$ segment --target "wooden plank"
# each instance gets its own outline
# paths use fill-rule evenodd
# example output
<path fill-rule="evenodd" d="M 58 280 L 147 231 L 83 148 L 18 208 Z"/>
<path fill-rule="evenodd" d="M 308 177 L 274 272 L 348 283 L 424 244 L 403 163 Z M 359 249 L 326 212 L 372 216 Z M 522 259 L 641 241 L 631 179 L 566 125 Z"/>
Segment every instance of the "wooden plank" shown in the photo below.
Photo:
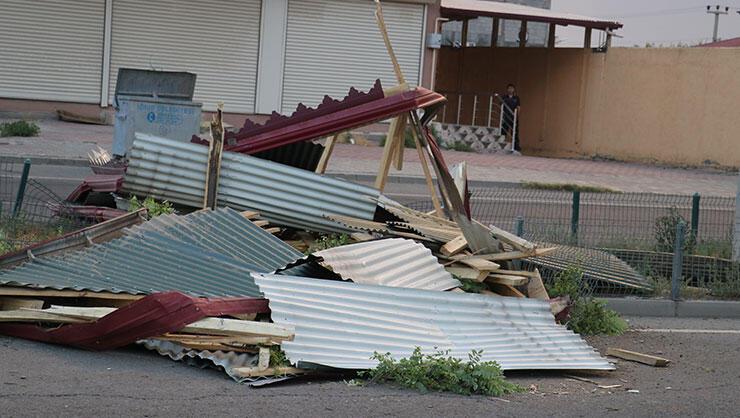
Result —
<path fill-rule="evenodd" d="M 445 270 L 457 277 L 464 279 L 475 280 L 479 277 L 480 273 L 478 270 L 472 268 L 466 267 L 459 267 L 449 266 L 444 268 Z"/>
<path fill-rule="evenodd" d="M 421 142 L 414 128 L 411 131 L 415 142 L 415 146 L 424 175 L 426 184 L 431 198 L 436 216 L 440 217 L 444 217 L 444 213 L 441 206 L 431 175 L 424 152 L 423 151 Z"/>
<path fill-rule="evenodd" d="M 527 289 L 528 297 L 531 298 L 546 300 L 551 300 L 546 289 L 538 269 L 535 269 L 536 276 L 530 278 Z"/>
<path fill-rule="evenodd" d="M 271 234 L 275 235 L 281 232 L 281 228 L 279 227 L 273 227 L 269 228 L 266 228 L 265 231 Z"/>
<path fill-rule="evenodd" d="M 277 339 L 267 336 L 220 336 L 173 333 L 168 333 L 155 338 L 160 340 L 177 342 L 184 345 L 213 343 L 212 344 L 239 346 L 253 346 L 250 351 L 258 351 L 254 346 L 261 345 L 279 345 L 283 340 Z"/>
<path fill-rule="evenodd" d="M 489 284 L 489 288 L 498 294 L 503 296 L 524 298 L 525 295 L 515 288 L 509 285 L 496 283 Z"/>
<path fill-rule="evenodd" d="M 535 271 L 517 270 L 510 270 L 500 269 L 495 271 L 498 274 L 503 274 L 517 276 L 532 278 L 538 276 L 538 273 L 534 272 Z"/>
<path fill-rule="evenodd" d="M 264 370 L 254 367 L 243 367 L 241 368 L 232 368 L 232 372 L 242 377 L 258 377 L 271 376 L 292 375 L 307 374 L 307 370 L 290 367 L 270 367 Z"/>
<path fill-rule="evenodd" d="M 185 326 L 179 331 L 184 333 L 203 334 L 208 335 L 247 336 L 261 335 L 266 336 L 279 337 L 285 339 L 292 339 L 294 332 L 292 328 L 286 327 L 271 323 L 252 321 L 246 321 L 235 319 L 208 317 Z M 116 308 L 92 307 L 77 307 L 54 306 L 43 310 L 27 310 L 30 312 L 41 312 L 67 316 L 83 319 L 92 320 L 98 319 L 114 311 Z"/>
<path fill-rule="evenodd" d="M 394 152 L 394 146 L 398 136 L 397 133 L 400 127 L 401 122 L 401 118 L 393 118 L 391 121 L 387 135 L 382 157 L 381 158 L 379 169 L 376 179 L 375 188 L 382 192 L 384 189 Z"/>
<path fill-rule="evenodd" d="M 670 360 L 663 358 L 632 351 L 616 348 L 608 348 L 606 355 L 619 358 L 630 361 L 637 362 L 656 367 L 666 367 L 670 362 Z"/>
<path fill-rule="evenodd" d="M 485 281 L 489 283 L 503 284 L 511 286 L 520 286 L 528 283 L 530 279 L 525 277 L 508 275 L 502 274 L 489 274 Z"/>
<path fill-rule="evenodd" d="M 537 248 L 531 253 L 527 253 L 520 251 L 514 251 L 498 253 L 469 256 L 453 256 L 452 259 L 461 262 L 466 259 L 479 259 L 491 261 L 504 261 L 541 256 L 549 254 L 557 250 L 559 247 L 552 247 L 550 248 Z"/>
<path fill-rule="evenodd" d="M 40 309 L 43 307 L 44 301 L 40 299 L 21 298 L 9 297 L 0 297 L 0 310 L 18 310 L 24 308 Z"/>
<path fill-rule="evenodd" d="M 263 228 L 269 225 L 269 221 L 265 220 L 256 220 L 252 221 L 253 224 L 261 228 Z"/>
<path fill-rule="evenodd" d="M 225 130 L 223 123 L 223 103 L 219 103 L 216 115 L 214 115 L 210 125 L 212 138 L 209 145 L 208 161 L 206 173 L 203 208 L 215 209 L 217 204 L 218 186 L 223 151 Z"/>
<path fill-rule="evenodd" d="M 84 291 L 66 290 L 42 289 L 37 289 L 18 287 L 8 287 L 2 286 L 0 289 L 0 296 L 15 296 L 36 297 L 41 298 L 45 297 L 78 298 L 85 298 L 107 300 L 125 300 L 132 301 L 140 299 L 147 295 L 136 295 L 120 293 Z"/>
<path fill-rule="evenodd" d="M 515 248 L 521 251 L 528 253 L 532 252 L 536 248 L 535 244 L 516 235 L 508 232 L 493 225 L 489 225 L 488 227 L 493 235 L 498 239 L 511 245 Z"/>
<path fill-rule="evenodd" d="M 405 149 L 406 127 L 406 123 L 404 118 L 403 130 L 399 132 L 400 138 L 395 142 L 396 146 L 394 153 L 394 163 L 396 171 L 401 171 L 403 168 L 403 162 Z"/>
<path fill-rule="evenodd" d="M 450 256 L 455 255 L 467 248 L 467 240 L 461 235 L 441 246 L 440 251 L 443 255 Z"/>
<path fill-rule="evenodd" d="M 459 262 L 475 269 L 479 271 L 494 271 L 500 269 L 500 265 L 491 261 L 485 259 L 479 258 L 469 258 L 458 260 Z"/>
<path fill-rule="evenodd" d="M 246 210 L 248 211 L 242 211 L 241 214 L 244 217 L 250 220 L 255 220 L 259 218 L 259 212 L 254 211 L 250 211 Z"/>
<path fill-rule="evenodd" d="M 335 144 L 337 141 L 340 134 L 338 133 L 325 140 L 324 150 L 322 154 L 316 169 L 315 172 L 319 174 L 324 174 L 328 165 L 329 160 L 333 151 Z"/>
<path fill-rule="evenodd" d="M 89 322 L 87 320 L 70 317 L 65 317 L 55 314 L 42 312 L 41 310 L 35 311 L 30 311 L 26 309 L 20 309 L 18 310 L 14 310 L 0 311 L 0 322 L 46 322 L 58 324 L 79 323 Z"/>

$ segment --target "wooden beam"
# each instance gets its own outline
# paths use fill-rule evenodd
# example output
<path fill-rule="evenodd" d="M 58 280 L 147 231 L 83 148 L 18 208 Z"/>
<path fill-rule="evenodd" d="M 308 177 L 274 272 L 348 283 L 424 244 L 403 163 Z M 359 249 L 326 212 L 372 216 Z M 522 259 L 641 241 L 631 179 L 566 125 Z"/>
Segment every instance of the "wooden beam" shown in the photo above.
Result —
<path fill-rule="evenodd" d="M 209 145 L 208 162 L 206 172 L 206 176 L 203 205 L 203 208 L 215 209 L 217 204 L 218 185 L 220 174 L 220 169 L 224 143 L 224 139 L 225 131 L 223 121 L 223 103 L 219 103 L 216 114 L 210 124 L 212 138 Z"/>
<path fill-rule="evenodd" d="M 549 248 L 537 248 L 529 254 L 521 251 L 516 251 L 469 256 L 464 255 L 452 256 L 451 259 L 460 262 L 467 259 L 478 259 L 492 261 L 505 261 L 532 257 L 543 256 L 551 253 L 557 250 L 559 247 L 553 247 Z"/>
<path fill-rule="evenodd" d="M 493 235 L 498 239 L 511 245 L 517 249 L 521 251 L 529 253 L 535 250 L 535 244 L 516 235 L 490 224 L 488 227 Z"/>
<path fill-rule="evenodd" d="M 480 273 L 479 271 L 473 268 L 463 267 L 448 266 L 444 269 L 451 274 L 457 277 L 464 279 L 475 280 L 479 277 Z"/>
<path fill-rule="evenodd" d="M 407 83 L 402 72 L 390 40 L 384 18 L 381 4 L 379 0 L 375 0 L 376 6 L 375 15 L 377 24 L 380 32 L 383 38 L 386 49 L 391 61 L 398 84 L 401 85 Z"/>
<path fill-rule="evenodd" d="M 405 122 L 405 118 L 397 117 L 392 120 L 387 134 L 378 174 L 376 178 L 375 188 L 382 192 L 385 186 L 392 161 L 396 145 L 395 141 L 397 141 L 399 136 L 399 132 L 403 130 L 402 124 Z"/>
<path fill-rule="evenodd" d="M 671 362 L 668 359 L 627 350 L 615 348 L 608 348 L 606 355 L 619 358 L 630 361 L 637 362 L 656 367 L 665 367 Z"/>
<path fill-rule="evenodd" d="M 422 145 L 415 129 L 411 130 L 415 143 L 415 145 L 425 178 L 426 183 L 432 202 L 437 217 L 444 217 L 444 213 L 441 206 L 439 199 L 436 192 L 426 158 L 422 149 Z"/>
<path fill-rule="evenodd" d="M 406 131 L 407 125 L 407 121 L 405 117 L 404 118 L 403 129 L 399 132 L 400 138 L 397 139 L 395 143 L 394 160 L 395 169 L 400 172 L 403 168 L 403 163 L 405 147 Z"/>
<path fill-rule="evenodd" d="M 503 296 L 524 298 L 526 296 L 515 288 L 509 285 L 496 283 L 490 283 L 489 288 L 498 294 Z"/>
<path fill-rule="evenodd" d="M 255 211 L 242 211 L 241 214 L 244 217 L 249 220 L 255 220 L 259 218 L 259 213 Z"/>
<path fill-rule="evenodd" d="M 551 49 L 555 48 L 556 44 L 556 27 L 557 25 L 553 23 L 549 24 L 548 43 L 547 47 Z"/>
<path fill-rule="evenodd" d="M 586 49 L 590 49 L 591 47 L 592 28 L 588 27 L 586 29 L 585 27 L 584 38 L 584 48 Z"/>
<path fill-rule="evenodd" d="M 208 317 L 185 326 L 179 331 L 185 333 L 212 335 L 243 336 L 268 336 L 286 339 L 292 339 L 294 333 L 293 329 L 270 323 L 254 321 L 246 321 L 235 319 Z M 47 309 L 39 310 L 24 310 L 28 312 L 49 314 L 87 320 L 96 320 L 116 310 L 115 308 L 53 306 Z"/>
<path fill-rule="evenodd" d="M 44 289 L 37 289 L 18 287 L 8 287 L 2 286 L 0 289 L 0 296 L 11 296 L 34 297 L 40 298 L 47 297 L 76 298 L 85 298 L 107 300 L 121 300 L 132 301 L 140 299 L 147 295 L 137 295 L 122 293 L 99 292 L 87 291 L 62 290 Z"/>
<path fill-rule="evenodd" d="M 40 299 L 23 298 L 7 297 L 0 297 L 0 310 L 18 310 L 22 308 L 27 308 L 40 309 L 43 307 L 44 301 Z"/>
<path fill-rule="evenodd" d="M 503 284 L 511 286 L 520 286 L 528 283 L 530 279 L 525 277 L 511 275 L 499 274 L 494 272 L 488 276 L 485 280 L 488 283 Z"/>
<path fill-rule="evenodd" d="M 519 46 L 520 48 L 524 48 L 526 47 L 527 35 L 527 21 L 521 21 L 521 24 L 519 34 Z"/>
<path fill-rule="evenodd" d="M 307 370 L 290 367 L 269 367 L 266 369 L 261 369 L 254 367 L 243 367 L 241 368 L 233 368 L 231 371 L 241 377 L 258 377 L 271 376 L 290 375 L 305 374 L 309 372 Z"/>
<path fill-rule="evenodd" d="M 340 134 L 335 134 L 326 140 L 326 142 L 324 146 L 324 150 L 322 154 L 319 162 L 315 171 L 316 173 L 320 174 L 324 174 L 328 165 L 329 158 L 330 158 L 339 135 Z"/>
<path fill-rule="evenodd" d="M 529 298 L 539 299 L 544 300 L 550 300 L 550 298 L 544 284 L 538 269 L 535 269 L 536 276 L 530 278 L 527 288 L 527 293 Z"/>
<path fill-rule="evenodd" d="M 496 47 L 498 43 L 498 36 L 500 25 L 500 23 L 499 18 L 493 18 L 492 23 L 491 43 L 491 47 Z"/>

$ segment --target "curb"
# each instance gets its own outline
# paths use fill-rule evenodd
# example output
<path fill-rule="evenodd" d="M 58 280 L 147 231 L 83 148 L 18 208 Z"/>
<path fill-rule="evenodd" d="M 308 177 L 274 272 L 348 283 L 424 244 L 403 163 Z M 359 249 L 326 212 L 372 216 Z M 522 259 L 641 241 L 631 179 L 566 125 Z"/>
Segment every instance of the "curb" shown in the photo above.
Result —
<path fill-rule="evenodd" d="M 73 166 L 88 167 L 90 162 L 86 159 L 61 158 L 59 157 L 31 156 L 4 155 L 0 155 L 0 157 L 6 161 L 13 162 L 22 163 L 27 159 L 31 160 L 32 164 L 41 165 L 64 166 Z"/>
<path fill-rule="evenodd" d="M 667 299 L 610 298 L 600 298 L 606 302 L 608 308 L 612 309 L 624 316 L 661 317 L 696 318 L 740 318 L 740 301 L 700 300 L 683 300 L 675 301 Z"/>

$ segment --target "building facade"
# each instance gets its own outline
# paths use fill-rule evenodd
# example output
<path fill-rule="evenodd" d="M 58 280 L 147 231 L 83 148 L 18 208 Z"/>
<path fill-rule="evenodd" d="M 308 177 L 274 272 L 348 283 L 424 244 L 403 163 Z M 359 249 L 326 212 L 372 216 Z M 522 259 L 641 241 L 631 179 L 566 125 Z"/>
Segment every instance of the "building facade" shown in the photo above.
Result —
<path fill-rule="evenodd" d="M 0 98 L 87 104 L 105 108 L 112 104 L 119 67 L 192 72 L 197 74 L 195 101 L 203 102 L 205 110 L 213 110 L 218 102 L 223 102 L 228 113 L 265 114 L 275 111 L 290 113 L 300 102 L 315 106 L 326 95 L 342 98 L 350 86 L 368 90 L 377 77 L 388 87 L 396 84 L 392 67 L 374 17 L 375 4 L 369 0 L 230 0 L 214 1 L 192 0 L 3 0 L 0 5 Z M 396 54 L 409 84 L 421 84 L 425 49 L 426 18 L 431 0 L 383 1 L 384 14 Z"/>

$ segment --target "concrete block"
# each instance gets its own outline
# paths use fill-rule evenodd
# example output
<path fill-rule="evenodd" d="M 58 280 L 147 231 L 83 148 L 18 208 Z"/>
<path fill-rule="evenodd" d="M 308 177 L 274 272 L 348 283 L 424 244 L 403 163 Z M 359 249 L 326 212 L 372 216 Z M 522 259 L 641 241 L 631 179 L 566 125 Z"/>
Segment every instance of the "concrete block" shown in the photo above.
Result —
<path fill-rule="evenodd" d="M 603 298 L 602 300 L 606 301 L 607 307 L 615 311 L 624 316 L 639 316 L 662 317 L 673 317 L 677 314 L 675 304 L 672 300 L 662 299 L 649 299 L 627 298 Z"/>
<path fill-rule="evenodd" d="M 736 301 L 697 300 L 692 301 L 680 301 L 676 302 L 676 316 L 680 317 L 709 318 L 740 318 L 740 302 Z"/>

